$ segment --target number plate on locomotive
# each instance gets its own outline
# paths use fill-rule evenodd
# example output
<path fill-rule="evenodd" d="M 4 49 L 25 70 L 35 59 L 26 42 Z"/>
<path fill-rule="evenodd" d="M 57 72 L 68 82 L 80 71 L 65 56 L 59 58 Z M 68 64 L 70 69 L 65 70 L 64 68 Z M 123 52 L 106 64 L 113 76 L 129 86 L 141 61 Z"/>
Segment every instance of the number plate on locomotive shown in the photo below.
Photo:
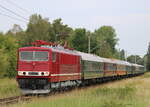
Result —
<path fill-rule="evenodd" d="M 30 72 L 27 74 L 32 75 L 38 75 L 38 72 Z"/>

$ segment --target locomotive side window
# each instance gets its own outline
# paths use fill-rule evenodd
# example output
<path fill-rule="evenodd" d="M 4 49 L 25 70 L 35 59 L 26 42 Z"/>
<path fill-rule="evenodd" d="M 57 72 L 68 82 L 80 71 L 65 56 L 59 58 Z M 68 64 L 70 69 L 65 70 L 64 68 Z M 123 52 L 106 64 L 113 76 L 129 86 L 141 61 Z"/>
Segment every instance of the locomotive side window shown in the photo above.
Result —
<path fill-rule="evenodd" d="M 20 60 L 25 61 L 47 61 L 48 59 L 48 52 L 44 51 L 21 51 L 20 54 Z"/>
<path fill-rule="evenodd" d="M 52 54 L 52 62 L 55 62 L 56 60 L 56 53 L 54 51 Z"/>

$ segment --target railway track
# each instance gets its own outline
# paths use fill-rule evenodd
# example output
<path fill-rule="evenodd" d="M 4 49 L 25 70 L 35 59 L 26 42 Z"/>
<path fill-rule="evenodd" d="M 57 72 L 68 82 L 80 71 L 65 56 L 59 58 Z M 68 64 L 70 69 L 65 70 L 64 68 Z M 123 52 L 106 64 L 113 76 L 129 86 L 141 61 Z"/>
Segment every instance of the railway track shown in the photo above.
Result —
<path fill-rule="evenodd" d="M 14 96 L 12 97 L 11 97 L 0 99 L 0 107 L 3 105 L 11 104 L 18 103 L 20 101 L 29 101 L 31 98 L 31 96 Z"/>

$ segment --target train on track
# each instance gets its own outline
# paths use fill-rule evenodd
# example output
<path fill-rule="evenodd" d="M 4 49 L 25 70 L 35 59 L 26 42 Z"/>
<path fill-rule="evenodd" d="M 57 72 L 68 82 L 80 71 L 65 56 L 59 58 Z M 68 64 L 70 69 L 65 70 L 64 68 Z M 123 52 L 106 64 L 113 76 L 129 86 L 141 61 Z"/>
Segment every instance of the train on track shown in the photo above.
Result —
<path fill-rule="evenodd" d="M 68 87 L 74 87 L 87 84 L 94 82 L 103 81 L 103 80 L 126 77 L 130 77 L 142 74 L 144 73 L 144 66 L 136 64 L 134 64 L 124 61 L 121 60 L 104 58 L 91 54 L 80 52 L 69 48 L 63 47 L 57 44 L 54 44 L 39 40 L 38 40 L 32 44 L 35 45 L 30 47 L 25 47 L 19 48 L 18 53 L 18 59 L 17 70 L 18 72 L 16 77 L 20 88 L 23 94 L 45 94 L 50 92 L 53 90 L 55 90 Z"/>

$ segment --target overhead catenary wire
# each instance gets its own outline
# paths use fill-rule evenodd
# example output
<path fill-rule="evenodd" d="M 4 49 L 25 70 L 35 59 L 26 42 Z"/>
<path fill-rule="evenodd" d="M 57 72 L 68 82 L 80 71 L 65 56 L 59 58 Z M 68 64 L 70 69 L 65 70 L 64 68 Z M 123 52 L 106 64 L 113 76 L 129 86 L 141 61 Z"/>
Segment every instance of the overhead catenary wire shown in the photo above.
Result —
<path fill-rule="evenodd" d="M 23 8 L 17 4 L 13 2 L 10 0 L 3 0 L 6 2 L 14 6 L 27 13 L 30 13 L 27 9 Z"/>
<path fill-rule="evenodd" d="M 0 7 L 8 11 L 21 18 L 26 21 L 28 21 L 28 19 L 24 17 L 13 11 L 5 7 L 0 4 Z"/>
<path fill-rule="evenodd" d="M 23 22 L 28 23 L 26 21 L 16 18 L 6 14 L 0 12 L 0 16 L 1 15 L 11 18 L 11 19 Z"/>

